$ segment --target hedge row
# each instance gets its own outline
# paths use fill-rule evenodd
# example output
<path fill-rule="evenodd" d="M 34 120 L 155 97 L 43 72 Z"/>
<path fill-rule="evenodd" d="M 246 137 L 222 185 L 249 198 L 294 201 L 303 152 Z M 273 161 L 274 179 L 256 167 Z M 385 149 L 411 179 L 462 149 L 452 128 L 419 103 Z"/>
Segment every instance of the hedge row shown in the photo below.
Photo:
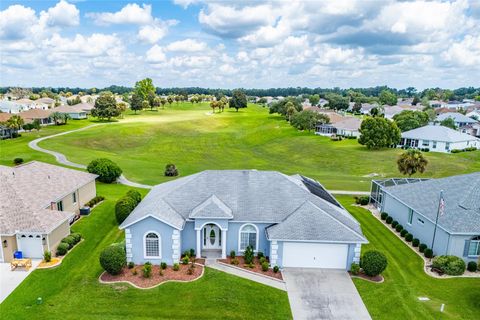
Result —
<path fill-rule="evenodd" d="M 405 228 L 390 216 L 386 212 L 382 212 L 380 216 L 383 221 L 384 219 L 386 223 L 391 225 L 391 227 L 397 231 L 400 235 L 402 237 L 408 242 L 411 242 L 413 247 L 419 247 L 419 252 L 424 254 L 424 256 L 428 258 L 432 258 L 433 257 L 433 253 L 432 249 L 428 248 L 426 244 L 420 244 L 420 240 L 416 238 L 413 237 L 413 234 L 409 233 Z"/>
<path fill-rule="evenodd" d="M 98 203 L 104 200 L 106 198 L 102 196 L 97 196 L 95 197 L 86 203 L 85 205 L 89 207 L 93 207 Z"/>
<path fill-rule="evenodd" d="M 82 238 L 81 234 L 77 233 L 73 233 L 68 236 L 62 239 L 60 243 L 57 247 L 56 254 L 58 256 L 62 256 L 64 255 L 78 243 Z"/>
<path fill-rule="evenodd" d="M 126 193 L 126 195 L 121 198 L 116 202 L 115 209 L 115 214 L 118 224 L 121 224 L 141 201 L 141 194 L 135 190 L 131 190 Z"/>

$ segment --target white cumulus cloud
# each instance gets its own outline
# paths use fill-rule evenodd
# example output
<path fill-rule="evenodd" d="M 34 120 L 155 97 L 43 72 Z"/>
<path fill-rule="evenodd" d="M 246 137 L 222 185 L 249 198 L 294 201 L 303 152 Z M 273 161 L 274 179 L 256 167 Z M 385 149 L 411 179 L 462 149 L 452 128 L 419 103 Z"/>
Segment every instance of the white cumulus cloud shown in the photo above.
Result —
<path fill-rule="evenodd" d="M 151 5 L 144 4 L 141 6 L 135 3 L 130 3 L 125 6 L 119 11 L 113 13 L 109 12 L 103 12 L 99 13 L 93 12 L 87 14 L 87 17 L 92 18 L 96 24 L 100 25 L 121 24 L 133 24 L 142 25 L 151 23 L 153 20 L 151 13 Z"/>

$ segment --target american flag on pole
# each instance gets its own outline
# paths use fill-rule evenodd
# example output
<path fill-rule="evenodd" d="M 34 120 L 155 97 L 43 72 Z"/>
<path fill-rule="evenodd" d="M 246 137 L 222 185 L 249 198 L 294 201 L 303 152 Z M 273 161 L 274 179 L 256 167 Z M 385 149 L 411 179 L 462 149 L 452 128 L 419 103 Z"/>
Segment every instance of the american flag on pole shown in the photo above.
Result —
<path fill-rule="evenodd" d="M 443 191 L 441 191 L 440 194 L 439 211 L 439 215 L 442 216 L 444 215 L 445 211 L 445 200 L 443 196 Z"/>

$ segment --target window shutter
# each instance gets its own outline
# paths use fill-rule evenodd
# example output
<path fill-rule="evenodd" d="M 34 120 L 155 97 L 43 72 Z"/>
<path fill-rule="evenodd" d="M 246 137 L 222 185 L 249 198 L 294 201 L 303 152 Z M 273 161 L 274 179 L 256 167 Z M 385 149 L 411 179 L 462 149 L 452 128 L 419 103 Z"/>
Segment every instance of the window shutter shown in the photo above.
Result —
<path fill-rule="evenodd" d="M 464 257 L 468 256 L 468 253 L 470 244 L 470 240 L 465 240 L 464 252 L 463 255 Z"/>

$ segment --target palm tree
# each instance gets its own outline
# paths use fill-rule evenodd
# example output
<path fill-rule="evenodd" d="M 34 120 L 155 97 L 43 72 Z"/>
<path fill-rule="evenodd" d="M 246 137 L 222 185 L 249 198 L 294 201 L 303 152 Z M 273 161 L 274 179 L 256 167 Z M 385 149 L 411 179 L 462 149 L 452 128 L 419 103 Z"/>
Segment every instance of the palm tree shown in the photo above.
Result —
<path fill-rule="evenodd" d="M 288 117 L 288 120 L 290 123 L 292 115 L 297 111 L 295 107 L 292 102 L 287 102 L 285 106 L 286 108 L 286 113 Z"/>
<path fill-rule="evenodd" d="M 401 154 L 397 161 L 397 165 L 399 170 L 402 174 L 411 176 L 417 172 L 423 173 L 426 169 L 428 161 L 419 150 L 413 149 L 408 149 L 407 151 Z"/>
<path fill-rule="evenodd" d="M 24 119 L 17 115 L 12 115 L 7 121 L 7 125 L 8 127 L 13 129 L 16 131 L 20 129 L 24 123 Z"/>

